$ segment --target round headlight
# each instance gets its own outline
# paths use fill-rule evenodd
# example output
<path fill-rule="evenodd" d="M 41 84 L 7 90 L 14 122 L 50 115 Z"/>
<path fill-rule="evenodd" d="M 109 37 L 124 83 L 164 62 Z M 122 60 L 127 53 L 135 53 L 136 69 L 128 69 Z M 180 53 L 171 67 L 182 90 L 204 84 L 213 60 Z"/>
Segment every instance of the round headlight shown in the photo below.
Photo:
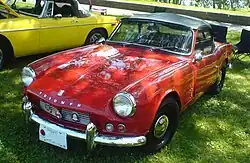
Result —
<path fill-rule="evenodd" d="M 136 105 L 134 97 L 130 94 L 125 92 L 120 92 L 122 93 L 119 93 L 114 97 L 113 102 L 114 110 L 119 116 L 124 117 L 129 117 L 133 116 L 136 110 Z"/>
<path fill-rule="evenodd" d="M 23 82 L 25 86 L 29 86 L 34 80 L 34 79 L 36 76 L 35 72 L 34 71 L 31 67 L 24 67 L 22 71 L 22 82 Z"/>

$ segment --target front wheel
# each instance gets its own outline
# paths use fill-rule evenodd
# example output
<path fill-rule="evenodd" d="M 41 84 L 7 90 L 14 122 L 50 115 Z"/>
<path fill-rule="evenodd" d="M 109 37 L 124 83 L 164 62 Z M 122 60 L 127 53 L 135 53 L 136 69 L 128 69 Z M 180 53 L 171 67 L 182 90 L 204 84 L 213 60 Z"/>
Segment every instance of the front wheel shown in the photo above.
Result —
<path fill-rule="evenodd" d="M 9 43 L 1 38 L 0 39 L 0 70 L 2 70 L 6 65 L 8 63 L 11 61 L 13 61 L 14 57 L 12 48 Z"/>
<path fill-rule="evenodd" d="M 144 149 L 148 152 L 156 152 L 163 148 L 165 145 L 169 144 L 177 129 L 179 121 L 179 106 L 177 102 L 174 98 L 168 97 L 163 103 L 160 107 L 155 118 L 149 133 L 148 132 L 147 139 L 147 144 L 146 144 Z"/>
<path fill-rule="evenodd" d="M 5 60 L 4 62 L 5 59 L 3 51 L 3 50 L 0 46 L 0 70 L 2 70 L 4 65 L 4 64 Z"/>
<path fill-rule="evenodd" d="M 98 40 L 103 37 L 106 38 L 107 38 L 107 34 L 102 30 L 94 30 L 90 32 L 85 42 L 85 45 L 93 44 Z"/>

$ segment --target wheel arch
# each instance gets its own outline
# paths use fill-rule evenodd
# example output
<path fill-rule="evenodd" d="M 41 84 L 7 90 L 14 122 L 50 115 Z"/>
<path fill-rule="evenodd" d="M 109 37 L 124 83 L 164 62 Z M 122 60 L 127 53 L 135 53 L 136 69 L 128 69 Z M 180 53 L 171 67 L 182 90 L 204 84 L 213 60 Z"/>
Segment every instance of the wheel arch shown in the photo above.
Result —
<path fill-rule="evenodd" d="M 225 63 L 228 64 L 229 63 L 229 59 L 227 58 L 225 58 Z"/>
<path fill-rule="evenodd" d="M 94 31 L 100 31 L 104 32 L 103 35 L 104 33 L 107 38 L 108 36 L 108 31 L 103 27 L 97 27 L 99 28 L 95 28 L 90 31 L 89 34 Z"/>
<path fill-rule="evenodd" d="M 8 47 L 11 53 L 9 57 L 9 59 L 14 59 L 15 58 L 14 53 L 14 49 L 11 42 L 7 37 L 2 34 L 0 34 L 0 41 L 2 41 L 7 44 Z"/>
<path fill-rule="evenodd" d="M 84 45 L 88 45 L 88 40 L 92 33 L 96 31 L 98 31 L 103 32 L 101 33 L 105 35 L 105 40 L 108 36 L 108 32 L 105 28 L 101 27 L 97 27 L 99 28 L 95 28 L 90 31 L 89 32 L 86 38 L 85 37 Z"/>
<path fill-rule="evenodd" d="M 179 106 L 179 111 L 181 111 L 182 105 L 180 97 L 178 92 L 174 89 L 169 89 L 171 90 L 166 91 L 164 95 L 162 97 L 160 101 L 160 105 L 159 103 L 158 107 L 159 105 L 158 110 L 162 104 L 163 105 L 165 101 L 169 98 L 173 98 L 175 101 L 176 99 L 176 101 Z"/>

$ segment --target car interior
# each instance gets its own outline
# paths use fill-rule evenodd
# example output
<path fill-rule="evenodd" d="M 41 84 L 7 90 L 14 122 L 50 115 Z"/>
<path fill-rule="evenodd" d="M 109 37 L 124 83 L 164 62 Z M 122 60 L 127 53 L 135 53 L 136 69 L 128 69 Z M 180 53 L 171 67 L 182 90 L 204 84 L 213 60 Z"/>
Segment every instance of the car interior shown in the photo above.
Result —
<path fill-rule="evenodd" d="M 195 51 L 201 51 L 202 53 L 202 55 L 208 55 L 212 53 L 214 51 L 215 47 L 215 46 L 212 35 L 211 34 L 208 29 L 204 29 L 206 30 L 198 30 L 196 38 L 196 42 Z"/>
<path fill-rule="evenodd" d="M 137 23 L 139 24 L 131 23 L 125 23 L 125 24 L 120 27 L 122 28 L 119 28 L 117 33 L 110 39 L 113 41 L 118 41 L 134 43 L 140 44 L 148 46 L 170 50 L 176 52 L 183 53 L 187 53 L 191 51 L 192 42 L 193 38 L 193 34 L 191 30 L 187 30 L 177 26 L 165 25 L 157 23 Z M 135 27 L 138 26 L 138 28 Z"/>
<path fill-rule="evenodd" d="M 54 1 L 54 9 L 53 16 L 58 15 L 56 14 L 61 14 L 63 18 L 64 17 L 71 17 L 76 16 L 76 13 L 74 13 L 75 10 L 73 9 L 73 5 L 70 3 L 66 1 Z"/>
<path fill-rule="evenodd" d="M 191 50 L 192 38 L 191 36 L 184 34 L 179 33 L 173 29 L 170 29 L 167 31 L 165 31 L 167 27 L 162 27 L 162 29 L 161 31 L 159 26 L 155 24 L 152 24 L 147 27 L 147 31 L 142 35 L 140 37 L 138 40 L 138 43 L 152 46 L 161 47 L 174 51 L 179 52 L 188 52 Z M 170 30 L 171 30 L 173 31 L 171 33 Z"/>
<path fill-rule="evenodd" d="M 77 5 L 75 1 L 71 0 L 36 0 L 34 4 L 30 3 L 31 2 L 26 2 L 26 0 L 17 0 L 10 6 L 14 9 L 23 14 L 30 15 L 28 16 L 45 17 L 52 17 L 58 14 L 61 14 L 63 18 L 64 17 L 70 17 L 77 16 L 77 12 L 76 14 L 77 9 Z M 18 3 L 19 1 L 24 2 L 22 3 L 26 5 L 19 6 L 15 3 L 17 2 Z M 48 8 L 44 9 L 44 7 L 46 7 L 45 3 L 49 3 Z M 44 15 L 42 15 L 43 13 L 43 10 L 47 10 L 44 13 L 47 13 Z M 53 12 L 53 16 L 52 14 Z"/>

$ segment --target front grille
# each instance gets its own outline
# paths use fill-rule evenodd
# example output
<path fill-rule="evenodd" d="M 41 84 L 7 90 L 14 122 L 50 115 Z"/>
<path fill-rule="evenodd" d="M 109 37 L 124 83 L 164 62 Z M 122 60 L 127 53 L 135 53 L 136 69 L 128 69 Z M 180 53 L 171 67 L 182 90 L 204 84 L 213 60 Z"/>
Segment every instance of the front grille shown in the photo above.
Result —
<path fill-rule="evenodd" d="M 74 112 L 67 110 L 62 109 L 61 111 L 62 117 L 63 120 L 72 122 L 82 124 L 87 125 L 90 121 L 89 115 L 80 113 Z M 75 119 L 77 116 L 77 120 Z"/>

